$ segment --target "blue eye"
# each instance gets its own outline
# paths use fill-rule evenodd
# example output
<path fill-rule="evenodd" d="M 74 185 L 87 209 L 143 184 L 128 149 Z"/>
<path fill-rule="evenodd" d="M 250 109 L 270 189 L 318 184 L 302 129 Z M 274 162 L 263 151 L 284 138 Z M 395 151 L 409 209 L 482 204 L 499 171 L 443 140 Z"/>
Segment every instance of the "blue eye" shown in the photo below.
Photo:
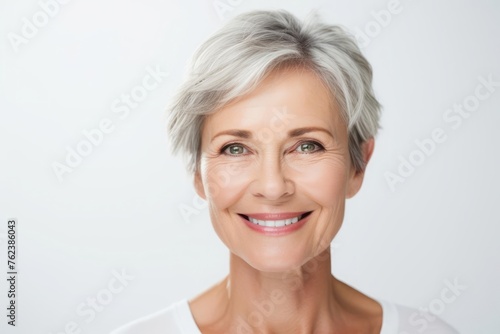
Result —
<path fill-rule="evenodd" d="M 308 142 L 304 142 L 300 143 L 296 149 L 296 151 L 300 152 L 301 153 L 312 153 L 323 150 L 324 149 L 323 146 L 318 143 L 311 141 L 306 141 Z"/>
<path fill-rule="evenodd" d="M 239 144 L 231 144 L 222 148 L 222 153 L 229 155 L 240 155 L 248 153 L 247 149 L 243 146 Z"/>

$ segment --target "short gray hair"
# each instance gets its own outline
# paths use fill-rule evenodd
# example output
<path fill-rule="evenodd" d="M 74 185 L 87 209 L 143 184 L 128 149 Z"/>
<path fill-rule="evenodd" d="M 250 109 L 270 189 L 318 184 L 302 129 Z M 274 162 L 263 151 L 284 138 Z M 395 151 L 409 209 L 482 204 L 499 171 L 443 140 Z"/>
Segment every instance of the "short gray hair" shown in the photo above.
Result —
<path fill-rule="evenodd" d="M 340 26 L 321 23 L 315 15 L 301 22 L 289 12 L 282 10 L 264 11 L 258 10 L 241 14 L 233 18 L 199 47 L 193 57 L 187 77 L 172 100 L 169 110 L 168 133 L 171 141 L 173 154 L 181 151 L 188 156 L 188 171 L 195 173 L 199 167 L 201 144 L 201 133 L 205 117 L 218 110 L 229 102 L 252 91 L 272 70 L 287 64 L 302 66 L 311 70 L 319 76 L 335 98 L 347 126 L 349 137 L 349 147 L 350 159 L 356 171 L 363 171 L 365 167 L 361 145 L 367 140 L 375 136 L 378 130 L 381 105 L 374 96 L 372 85 L 372 68 L 359 49 L 353 36 Z"/>

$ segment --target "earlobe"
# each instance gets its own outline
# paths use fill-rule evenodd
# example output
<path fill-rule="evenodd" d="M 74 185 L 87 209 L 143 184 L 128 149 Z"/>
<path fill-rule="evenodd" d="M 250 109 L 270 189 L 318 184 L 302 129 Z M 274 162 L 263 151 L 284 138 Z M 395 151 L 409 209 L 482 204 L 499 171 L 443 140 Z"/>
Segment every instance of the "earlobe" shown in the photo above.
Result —
<path fill-rule="evenodd" d="M 372 137 L 364 142 L 362 145 L 362 151 L 363 159 L 365 163 L 365 168 L 361 171 L 354 171 L 351 173 L 347 191 L 346 198 L 352 198 L 360 189 L 363 182 L 365 171 L 368 163 L 373 153 L 374 149 L 374 138 Z"/>
<path fill-rule="evenodd" d="M 196 171 L 194 175 L 194 179 L 193 181 L 196 193 L 198 194 L 198 196 L 205 200 L 206 200 L 206 196 L 201 175 L 199 171 Z"/>

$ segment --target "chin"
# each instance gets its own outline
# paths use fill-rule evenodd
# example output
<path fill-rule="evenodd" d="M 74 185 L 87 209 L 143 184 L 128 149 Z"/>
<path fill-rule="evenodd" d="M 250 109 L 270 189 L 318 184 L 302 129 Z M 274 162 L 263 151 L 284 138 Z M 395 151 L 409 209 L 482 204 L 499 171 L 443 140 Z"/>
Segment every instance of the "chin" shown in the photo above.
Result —
<path fill-rule="evenodd" d="M 243 256 L 238 256 L 250 266 L 256 270 L 263 272 L 276 273 L 282 273 L 292 271 L 297 269 L 304 265 L 311 258 L 310 254 L 307 254 L 296 249 L 288 251 L 281 249 L 277 249 L 276 252 L 256 252 L 248 253 Z"/>

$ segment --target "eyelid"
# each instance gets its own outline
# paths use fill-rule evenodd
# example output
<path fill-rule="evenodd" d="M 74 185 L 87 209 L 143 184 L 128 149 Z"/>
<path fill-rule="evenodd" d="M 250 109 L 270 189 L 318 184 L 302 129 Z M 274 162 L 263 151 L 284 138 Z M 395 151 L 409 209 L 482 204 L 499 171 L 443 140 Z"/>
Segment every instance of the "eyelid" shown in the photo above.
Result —
<path fill-rule="evenodd" d="M 239 142 L 231 142 L 224 145 L 219 149 L 219 153 L 224 155 L 235 156 L 240 156 L 248 154 L 250 150 L 247 146 Z M 290 151 L 295 152 L 300 146 L 301 145 L 307 143 L 311 143 L 317 146 L 316 150 L 312 152 L 304 152 L 305 154 L 310 153 L 314 153 L 325 150 L 325 146 L 322 143 L 315 139 L 305 139 L 298 142 L 293 146 L 292 147 Z M 228 154 L 224 152 L 231 146 L 241 146 L 244 150 L 248 151 L 247 152 L 239 154 Z"/>
<path fill-rule="evenodd" d="M 220 149 L 219 152 L 221 154 L 232 156 L 239 156 L 247 154 L 249 150 L 246 146 L 238 142 L 234 142 L 223 145 Z M 231 146 L 241 146 L 244 150 L 248 151 L 246 153 L 236 154 L 228 154 L 224 152 Z"/>
<path fill-rule="evenodd" d="M 298 148 L 302 145 L 307 143 L 311 143 L 317 146 L 317 148 L 315 151 L 311 152 L 304 152 L 305 154 L 310 153 L 315 153 L 321 151 L 323 151 L 325 148 L 323 144 L 316 140 L 304 140 L 300 141 L 294 146 L 293 151 L 297 151 Z"/>

